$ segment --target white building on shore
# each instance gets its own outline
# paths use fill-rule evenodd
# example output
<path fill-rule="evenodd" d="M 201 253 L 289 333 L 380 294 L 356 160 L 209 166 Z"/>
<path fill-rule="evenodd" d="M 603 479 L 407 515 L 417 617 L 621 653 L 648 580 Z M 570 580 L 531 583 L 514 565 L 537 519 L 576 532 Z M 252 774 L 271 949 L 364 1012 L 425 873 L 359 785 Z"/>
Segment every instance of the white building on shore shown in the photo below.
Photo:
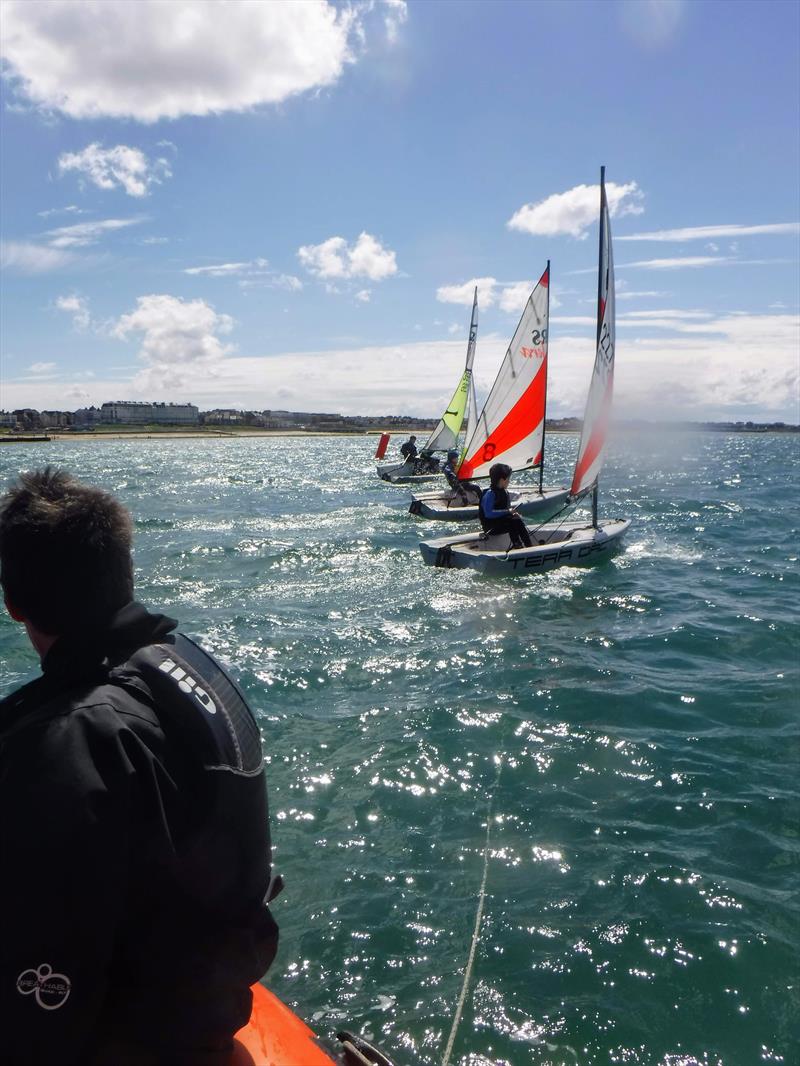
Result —
<path fill-rule="evenodd" d="M 179 404 L 154 402 L 118 401 L 103 403 L 101 410 L 101 419 L 102 423 L 123 424 L 197 424 L 199 420 L 198 407 L 192 404 Z"/>

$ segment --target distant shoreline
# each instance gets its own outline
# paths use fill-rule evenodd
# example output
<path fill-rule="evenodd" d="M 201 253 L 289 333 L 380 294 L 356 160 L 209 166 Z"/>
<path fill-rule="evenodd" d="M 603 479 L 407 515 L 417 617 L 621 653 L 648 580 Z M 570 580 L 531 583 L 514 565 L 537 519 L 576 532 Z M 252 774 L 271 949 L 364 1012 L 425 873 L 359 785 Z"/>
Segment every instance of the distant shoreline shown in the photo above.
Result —
<path fill-rule="evenodd" d="M 411 434 L 426 436 L 430 430 L 425 427 L 407 427 L 400 430 L 366 429 L 341 431 L 298 429 L 239 429 L 233 430 L 205 429 L 122 430 L 83 432 L 75 432 L 54 430 L 42 431 L 34 435 L 26 434 L 0 433 L 0 444 L 61 442 L 66 441 L 183 440 L 231 440 L 236 439 L 324 437 L 328 438 L 377 437 L 386 432 L 398 437 L 406 437 Z M 745 428 L 703 426 L 655 425 L 630 427 L 623 424 L 619 429 L 643 429 L 647 432 L 680 431 L 688 432 L 746 434 L 797 434 L 800 430 L 799 426 L 788 426 L 782 429 L 761 427 Z M 580 428 L 547 428 L 547 434 L 577 435 L 581 432 Z"/>

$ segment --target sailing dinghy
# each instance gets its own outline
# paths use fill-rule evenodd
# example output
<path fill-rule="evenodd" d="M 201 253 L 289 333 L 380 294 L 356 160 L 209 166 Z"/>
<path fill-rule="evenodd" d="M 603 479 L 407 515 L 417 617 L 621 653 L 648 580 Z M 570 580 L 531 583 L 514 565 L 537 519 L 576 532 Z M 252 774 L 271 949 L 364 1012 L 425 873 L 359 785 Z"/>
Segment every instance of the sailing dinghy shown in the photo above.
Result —
<path fill-rule="evenodd" d="M 490 393 L 478 418 L 468 428 L 458 476 L 465 483 L 476 477 L 488 477 L 491 466 L 497 462 L 507 463 L 513 470 L 539 469 L 539 486 L 526 487 L 508 493 L 519 514 L 544 516 L 551 514 L 564 504 L 569 494 L 566 487 L 543 488 L 543 475 L 548 355 L 550 262 L 530 295 Z M 479 498 L 474 490 L 465 485 L 464 489 L 415 495 L 412 499 L 410 513 L 426 519 L 460 521 L 477 520 Z"/>
<path fill-rule="evenodd" d="M 510 536 L 476 533 L 455 538 L 442 538 L 420 543 L 420 549 L 426 564 L 444 567 L 472 568 L 490 574 L 538 573 L 565 565 L 589 565 L 608 557 L 618 546 L 630 523 L 629 518 L 598 522 L 597 511 L 599 477 L 604 457 L 612 403 L 615 348 L 615 300 L 612 245 L 603 167 L 601 171 L 601 193 L 596 354 L 575 470 L 569 495 L 569 502 L 575 503 L 592 493 L 592 524 L 577 522 L 551 522 L 530 530 L 534 546 L 512 549 Z"/>
<path fill-rule="evenodd" d="M 421 450 L 421 454 L 417 459 L 394 465 L 377 466 L 378 477 L 393 483 L 416 483 L 436 479 L 440 474 L 439 461 L 432 453 L 439 451 L 447 451 L 456 448 L 467 410 L 475 411 L 475 402 L 472 369 L 475 354 L 478 320 L 477 285 L 474 296 L 465 367 L 453 396 L 440 420 Z M 431 459 L 422 458 L 429 455 Z"/>

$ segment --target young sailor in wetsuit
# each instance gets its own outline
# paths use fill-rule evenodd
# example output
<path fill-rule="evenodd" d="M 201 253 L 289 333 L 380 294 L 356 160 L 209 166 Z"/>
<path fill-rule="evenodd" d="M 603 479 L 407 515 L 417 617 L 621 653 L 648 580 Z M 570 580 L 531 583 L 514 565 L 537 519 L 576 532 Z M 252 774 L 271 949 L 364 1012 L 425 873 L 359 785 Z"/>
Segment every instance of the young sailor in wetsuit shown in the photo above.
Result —
<path fill-rule="evenodd" d="M 482 526 L 485 531 L 492 534 L 509 533 L 513 548 L 532 546 L 530 536 L 523 520 L 511 507 L 509 495 L 507 490 L 512 471 L 508 464 L 496 463 L 490 469 L 490 488 L 483 493 L 480 503 L 479 512 Z"/>
<path fill-rule="evenodd" d="M 266 904 L 273 895 L 265 773 L 258 726 L 238 687 L 211 656 L 175 630 L 178 623 L 133 601 L 130 515 L 113 496 L 49 468 L 22 476 L 0 501 L 0 579 L 10 617 L 23 624 L 41 660 L 42 675 L 0 702 L 0 1059 L 7 1064 L 86 1066 L 228 1063 L 234 1034 L 250 1017 L 252 984 L 259 980 L 275 956 L 279 932 Z"/>
<path fill-rule="evenodd" d="M 459 463 L 459 452 L 451 449 L 447 454 L 447 460 L 443 468 L 443 472 L 449 484 L 464 506 L 473 505 L 480 500 L 483 491 L 479 485 L 459 480 L 457 472 Z M 472 493 L 472 499 L 468 493 Z"/>
<path fill-rule="evenodd" d="M 408 441 L 403 444 L 400 449 L 405 461 L 408 462 L 415 460 L 418 454 L 415 442 L 417 439 L 415 435 L 411 435 Z"/>

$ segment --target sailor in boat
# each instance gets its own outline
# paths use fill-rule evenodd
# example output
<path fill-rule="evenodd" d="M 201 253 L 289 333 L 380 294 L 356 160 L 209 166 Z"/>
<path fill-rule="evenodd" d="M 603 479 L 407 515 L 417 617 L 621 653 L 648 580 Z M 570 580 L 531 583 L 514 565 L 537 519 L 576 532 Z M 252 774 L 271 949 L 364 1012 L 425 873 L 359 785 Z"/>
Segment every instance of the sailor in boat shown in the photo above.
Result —
<path fill-rule="evenodd" d="M 408 441 L 407 441 L 401 446 L 400 451 L 405 461 L 412 462 L 417 458 L 418 452 L 416 445 L 416 435 L 411 435 Z"/>
<path fill-rule="evenodd" d="M 511 467 L 502 463 L 496 463 L 490 469 L 490 488 L 484 491 L 480 501 L 479 512 L 480 521 L 485 532 L 491 534 L 510 534 L 512 548 L 531 547 L 532 543 L 528 530 L 522 518 L 512 509 L 508 491 L 508 487 L 512 473 Z"/>
<path fill-rule="evenodd" d="M 415 443 L 417 438 L 415 435 L 411 435 L 408 441 L 401 446 L 400 450 L 405 462 L 411 465 L 415 475 L 439 472 L 439 461 L 431 451 L 423 450 L 419 453 Z"/>
<path fill-rule="evenodd" d="M 472 506 L 479 501 L 483 491 L 479 485 L 472 483 L 460 481 L 458 477 L 459 452 L 451 449 L 447 454 L 447 459 L 442 471 L 453 492 L 452 500 L 458 498 L 463 506 Z"/>
<path fill-rule="evenodd" d="M 251 985 L 259 980 L 275 956 L 279 932 L 266 904 L 274 896 L 265 776 L 258 725 L 239 691 L 214 659 L 176 629 L 176 621 L 145 609 L 133 599 L 131 515 L 114 497 L 49 467 L 23 475 L 0 501 L 0 575 L 8 613 L 23 626 L 41 661 L 42 675 L 0 702 L 0 913 L 4 916 L 0 968 L 0 1060 L 10 1064 L 191 1064 L 224 1062 L 251 1010 Z"/>

